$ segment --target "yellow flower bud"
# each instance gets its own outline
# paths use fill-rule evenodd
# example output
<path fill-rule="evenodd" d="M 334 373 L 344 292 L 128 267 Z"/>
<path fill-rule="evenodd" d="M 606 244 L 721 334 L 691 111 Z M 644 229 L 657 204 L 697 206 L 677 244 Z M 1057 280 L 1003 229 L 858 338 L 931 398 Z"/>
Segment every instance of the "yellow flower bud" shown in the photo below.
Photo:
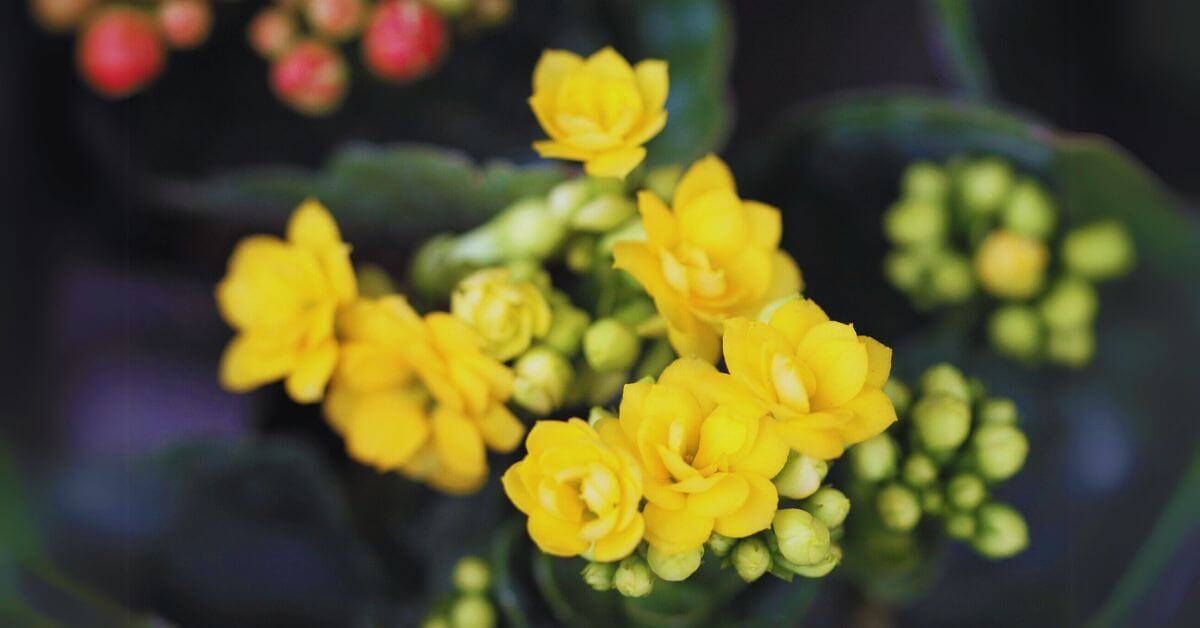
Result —
<path fill-rule="evenodd" d="M 476 594 L 469 594 L 461 597 L 452 606 L 450 612 L 450 623 L 455 628 L 493 628 L 496 624 L 496 614 L 494 606 L 486 597 Z"/>
<path fill-rule="evenodd" d="M 650 594 L 654 587 L 655 578 L 646 560 L 637 555 L 633 555 L 622 560 L 618 566 L 613 578 L 613 585 L 622 596 L 629 597 L 643 597 Z"/>
<path fill-rule="evenodd" d="M 581 573 L 583 580 L 593 589 L 597 591 L 607 591 L 612 589 L 613 585 L 613 581 L 617 567 L 617 563 L 588 562 L 585 566 Z"/>
<path fill-rule="evenodd" d="M 738 541 L 735 539 L 714 532 L 705 544 L 711 552 L 717 556 L 723 558 L 730 552 Z"/>
<path fill-rule="evenodd" d="M 490 587 L 491 577 L 489 566 L 485 561 L 475 556 L 468 556 L 459 560 L 453 571 L 452 579 L 456 588 L 464 593 L 483 593 Z"/>
<path fill-rule="evenodd" d="M 809 566 L 816 565 L 827 559 L 831 548 L 830 530 L 819 520 L 804 510 L 790 508 L 778 510 L 773 520 L 772 527 L 776 537 L 780 553 L 790 562 L 798 566 Z"/>
<path fill-rule="evenodd" d="M 545 416 L 562 406 L 574 375 L 571 365 L 559 352 L 547 347 L 534 347 L 521 356 L 514 365 L 515 379 L 513 383 L 513 400 L 522 407 L 538 415 Z"/>
<path fill-rule="evenodd" d="M 876 482 L 893 476 L 896 472 L 898 448 L 894 440 L 885 432 L 872 438 L 857 444 L 849 450 L 851 468 L 855 477 L 867 482 Z"/>
<path fill-rule="evenodd" d="M 823 487 L 804 502 L 804 509 L 809 512 L 831 530 L 840 527 L 845 520 L 851 508 L 851 503 L 844 493 L 832 487 Z"/>
<path fill-rule="evenodd" d="M 540 291 L 531 282 L 515 280 L 508 269 L 495 268 L 478 271 L 459 282 L 451 297 L 451 311 L 455 316 L 469 324 L 483 340 L 487 351 L 498 360 L 504 361 L 519 355 L 529 348 L 533 340 L 545 336 L 550 327 L 551 313 L 548 303 Z"/>
<path fill-rule="evenodd" d="M 945 393 L 935 393 L 922 397 L 915 405 L 912 412 L 912 423 L 921 442 L 929 450 L 935 452 L 943 452 L 955 449 L 965 441 L 970 429 L 971 414 L 968 404 L 961 399 Z"/>
<path fill-rule="evenodd" d="M 900 484 L 894 483 L 886 486 L 880 490 L 876 496 L 876 506 L 881 522 L 889 529 L 899 531 L 911 530 L 919 521 L 922 513 L 921 508 L 916 496 L 911 490 Z"/>
<path fill-rule="evenodd" d="M 1110 279 L 1126 274 L 1135 262 L 1135 252 L 1133 240 L 1125 226 L 1119 222 L 1110 220 L 1097 223 L 1073 230 L 1067 234 L 1062 243 L 1062 254 L 1065 265 L 1072 272 L 1082 277 L 1096 281 Z"/>
<path fill-rule="evenodd" d="M 1045 271 L 1050 257 L 1044 243 L 1034 238 L 1004 229 L 998 229 L 990 233 L 979 246 L 975 258 L 975 271 L 981 285 L 990 293 L 999 297 L 1019 300 L 1031 297 L 1041 289 L 1045 279 Z"/>
<path fill-rule="evenodd" d="M 704 551 L 702 545 L 682 552 L 668 554 L 651 545 L 647 551 L 646 558 L 650 568 L 656 576 L 665 581 L 676 582 L 685 580 L 697 570 L 700 566 Z"/>
<path fill-rule="evenodd" d="M 565 50 L 548 50 L 543 53 L 534 71 L 533 92 L 529 104 L 550 140 L 535 142 L 532 147 L 543 157 L 583 161 L 586 173 L 592 176 L 623 178 L 644 160 L 646 151 L 643 145 L 661 131 L 667 120 L 665 106 L 668 90 L 667 63 L 657 60 L 645 60 L 633 67 L 613 48 L 605 48 L 585 59 Z"/>
<path fill-rule="evenodd" d="M 606 318 L 595 321 L 587 330 L 584 336 L 584 354 L 590 366 L 599 372 L 624 371 L 632 367 L 639 354 L 640 343 L 638 338 L 628 326 L 613 318 Z"/>
<path fill-rule="evenodd" d="M 782 470 L 773 479 L 779 494 L 792 499 L 805 499 L 817 491 L 828 472 L 829 466 L 828 462 L 795 452 L 791 452 L 787 462 Z"/>
<path fill-rule="evenodd" d="M 738 575 L 746 582 L 753 582 L 762 576 L 770 567 L 772 562 L 769 548 L 765 542 L 756 535 L 737 542 L 732 551 L 731 561 Z"/>
<path fill-rule="evenodd" d="M 987 424 L 979 427 L 972 436 L 972 445 L 976 468 L 983 477 L 992 482 L 1005 480 L 1016 474 L 1023 466 L 1029 450 L 1028 440 L 1024 433 L 1013 424 Z"/>

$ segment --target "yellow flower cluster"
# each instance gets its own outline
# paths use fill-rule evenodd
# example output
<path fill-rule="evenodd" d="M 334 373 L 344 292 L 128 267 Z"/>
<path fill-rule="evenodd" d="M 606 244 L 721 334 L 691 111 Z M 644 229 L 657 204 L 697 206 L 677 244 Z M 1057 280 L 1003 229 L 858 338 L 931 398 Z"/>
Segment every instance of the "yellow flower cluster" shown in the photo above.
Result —
<path fill-rule="evenodd" d="M 421 317 L 400 294 L 368 299 L 358 296 L 348 249 L 327 209 L 310 199 L 293 212 L 286 241 L 269 236 L 253 236 L 239 244 L 230 261 L 228 273 L 217 287 L 216 298 L 223 316 L 238 332 L 222 358 L 221 381 L 226 388 L 241 392 L 284 378 L 291 398 L 306 404 L 324 399 L 324 410 L 330 424 L 345 440 L 349 455 L 382 471 L 397 471 L 450 493 L 477 491 L 487 477 L 486 450 L 512 451 L 524 436 L 525 428 L 505 405 L 513 385 L 512 371 L 484 351 L 484 342 L 470 325 L 447 313 L 435 312 Z"/>

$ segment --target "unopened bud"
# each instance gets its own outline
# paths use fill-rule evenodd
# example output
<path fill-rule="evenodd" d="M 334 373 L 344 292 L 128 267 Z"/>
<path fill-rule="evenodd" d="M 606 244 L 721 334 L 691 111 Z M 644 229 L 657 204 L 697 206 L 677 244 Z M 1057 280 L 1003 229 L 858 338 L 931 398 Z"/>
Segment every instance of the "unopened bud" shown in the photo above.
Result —
<path fill-rule="evenodd" d="M 709 550 L 715 555 L 722 558 L 729 554 L 738 540 L 733 538 L 722 535 L 714 531 L 706 543 Z"/>
<path fill-rule="evenodd" d="M 657 379 L 661 374 L 677 357 L 667 338 L 660 338 L 652 343 L 646 351 L 634 374 L 636 380 L 648 377 Z"/>
<path fill-rule="evenodd" d="M 949 179 L 942 167 L 930 162 L 916 162 L 909 166 L 903 174 L 901 182 L 901 193 L 908 198 L 922 200 L 940 204 L 945 202 L 949 188 Z"/>
<path fill-rule="evenodd" d="M 841 526 L 845 520 L 851 508 L 851 503 L 844 493 L 832 487 L 827 486 L 820 489 L 804 502 L 803 507 L 829 529 L 833 530 Z"/>
<path fill-rule="evenodd" d="M 643 187 L 653 192 L 667 204 L 671 204 L 675 188 L 682 175 L 682 168 L 677 165 L 669 165 L 655 168 L 649 171 L 646 176 Z"/>
<path fill-rule="evenodd" d="M 972 436 L 972 445 L 976 467 L 980 474 L 989 481 L 1001 481 L 1009 478 L 1016 474 L 1024 464 L 1029 450 L 1028 440 L 1024 433 L 1013 424 L 987 424 L 979 427 Z"/>
<path fill-rule="evenodd" d="M 566 357 L 572 357 L 578 353 L 585 332 L 590 322 L 590 316 L 584 311 L 576 307 L 562 294 L 551 297 L 551 319 L 549 328 L 542 340 L 543 344 L 556 350 Z"/>
<path fill-rule="evenodd" d="M 1005 227 L 1013 231 L 1043 240 L 1047 239 L 1053 232 L 1057 221 L 1057 212 L 1053 202 L 1042 186 L 1032 179 L 1023 178 L 1014 187 L 1003 208 L 1002 220 Z"/>
<path fill-rule="evenodd" d="M 611 316 L 630 328 L 635 328 L 640 324 L 658 313 L 653 301 L 648 298 L 642 297 L 632 299 L 618 307 Z"/>
<path fill-rule="evenodd" d="M 817 491 L 828 472 L 829 466 L 826 461 L 816 459 L 792 450 L 783 469 L 777 474 L 773 480 L 779 494 L 785 497 L 793 499 L 803 499 L 812 495 Z"/>
<path fill-rule="evenodd" d="M 623 225 L 603 236 L 600 241 L 597 249 L 598 253 L 611 257 L 614 246 L 620 242 L 631 241 L 638 242 L 646 240 L 646 233 L 641 220 L 637 219 L 633 219 L 628 221 Z"/>
<path fill-rule="evenodd" d="M 571 226 L 581 231 L 604 233 L 618 226 L 637 212 L 637 207 L 633 200 L 619 193 L 613 193 L 600 196 L 585 204 L 576 211 L 571 221 Z"/>
<path fill-rule="evenodd" d="M 595 236 L 582 234 L 575 237 L 568 243 L 564 257 L 565 263 L 570 270 L 580 274 L 588 272 L 594 265 L 596 258 L 597 240 Z"/>
<path fill-rule="evenodd" d="M 804 510 L 790 508 L 777 511 L 772 524 L 780 553 L 789 561 L 800 566 L 816 565 L 826 559 L 830 551 L 831 541 L 829 529 L 819 520 Z"/>
<path fill-rule="evenodd" d="M 621 560 L 613 576 L 613 585 L 621 595 L 628 597 L 644 597 L 652 592 L 654 585 L 654 576 L 646 560 L 639 555 L 635 554 Z"/>
<path fill-rule="evenodd" d="M 887 528 L 897 531 L 907 531 L 915 527 L 921 517 L 921 507 L 915 494 L 909 489 L 898 483 L 892 483 L 880 490 L 876 496 L 876 505 L 881 521 Z"/>
<path fill-rule="evenodd" d="M 947 225 L 947 215 L 943 206 L 935 202 L 917 199 L 904 199 L 892 205 L 883 216 L 885 235 L 894 243 L 901 246 L 927 244 L 941 241 L 945 233 Z"/>
<path fill-rule="evenodd" d="M 1126 274 L 1135 262 L 1135 252 L 1133 240 L 1125 226 L 1119 222 L 1111 220 L 1097 223 L 1073 230 L 1066 235 L 1062 244 L 1062 254 L 1064 263 L 1069 271 L 1082 277 L 1096 281 L 1110 279 Z"/>
<path fill-rule="evenodd" d="M 843 553 L 841 547 L 834 543 L 827 554 L 825 559 L 814 565 L 795 565 L 791 566 L 791 571 L 797 575 L 809 578 L 819 578 L 828 575 L 841 561 Z"/>
<path fill-rule="evenodd" d="M 771 565 L 771 558 L 769 549 L 764 541 L 756 535 L 737 542 L 732 551 L 731 561 L 738 575 L 746 582 L 753 582 L 762 576 Z"/>
<path fill-rule="evenodd" d="M 935 297 L 939 300 L 946 303 L 960 303 L 971 297 L 975 289 L 975 283 L 971 264 L 965 257 L 958 255 L 948 255 L 941 258 L 933 269 L 931 277 L 931 288 Z"/>
<path fill-rule="evenodd" d="M 1022 234 L 1004 229 L 997 229 L 988 234 L 975 253 L 975 271 L 981 285 L 990 293 L 998 297 L 1010 299 L 1026 299 L 1037 293 L 1043 286 L 1046 268 L 1049 261 L 1049 252 L 1041 241 Z"/>
<path fill-rule="evenodd" d="M 989 503 L 980 507 L 976 514 L 977 529 L 972 540 L 973 547 L 982 555 L 995 559 L 1010 557 L 1025 549 L 1029 542 L 1029 533 L 1027 525 L 1021 514 L 1009 506 L 997 503 Z"/>
<path fill-rule="evenodd" d="M 883 387 L 883 391 L 892 403 L 897 413 L 902 415 L 906 412 L 911 402 L 912 394 L 909 388 L 901 381 L 893 377 L 887 380 Z"/>
<path fill-rule="evenodd" d="M 459 282 L 451 297 L 451 311 L 455 316 L 469 324 L 481 337 L 488 353 L 499 360 L 506 361 L 526 351 L 534 339 L 543 337 L 548 331 L 551 321 L 551 310 L 541 291 L 531 282 L 517 279 L 508 268 L 492 268 L 475 272 Z"/>
<path fill-rule="evenodd" d="M 943 492 L 937 487 L 929 487 L 921 491 L 920 500 L 921 509 L 924 514 L 934 516 L 939 515 L 945 510 L 945 498 Z"/>
<path fill-rule="evenodd" d="M 939 363 L 926 369 L 920 379 L 920 388 L 923 395 L 944 394 L 960 399 L 968 403 L 971 399 L 971 390 L 968 382 L 959 369 L 948 363 Z"/>
<path fill-rule="evenodd" d="M 883 433 L 850 447 L 849 452 L 851 468 L 855 477 L 866 482 L 877 482 L 893 476 L 896 472 L 897 460 L 897 445 L 888 434 Z"/>
<path fill-rule="evenodd" d="M 907 457 L 902 468 L 902 477 L 905 482 L 914 487 L 924 487 L 929 485 L 937 479 L 938 473 L 938 467 L 932 458 L 919 452 L 914 452 Z"/>
<path fill-rule="evenodd" d="M 489 566 L 486 562 L 475 556 L 468 556 L 461 559 L 455 566 L 452 576 L 455 588 L 466 593 L 483 593 L 489 588 L 491 579 Z"/>
<path fill-rule="evenodd" d="M 574 374 L 571 365 L 558 351 L 544 346 L 538 346 L 529 350 L 516 361 L 513 368 L 515 376 L 512 391 L 513 400 L 522 407 L 538 415 L 545 416 L 563 405 Z"/>
<path fill-rule="evenodd" d="M 617 563 L 588 562 L 585 566 L 581 573 L 583 580 L 593 589 L 597 591 L 609 591 L 613 586 L 614 575 L 617 569 Z"/>
<path fill-rule="evenodd" d="M 584 354 L 590 366 L 598 372 L 622 371 L 631 368 L 639 355 L 639 340 L 632 330 L 618 320 L 611 318 L 596 320 L 587 330 L 584 336 Z"/>
<path fill-rule="evenodd" d="M 550 212 L 548 204 L 543 199 L 526 199 L 517 202 L 504 211 L 490 227 L 496 229 L 496 237 L 502 258 L 506 260 L 527 259 L 541 260 L 550 256 L 563 242 L 567 232 L 566 223 L 559 220 Z"/>
<path fill-rule="evenodd" d="M 1053 329 L 1075 328 L 1091 324 L 1098 309 L 1098 299 L 1095 288 L 1087 281 L 1075 278 L 1064 278 L 1056 283 L 1039 305 L 1039 311 L 1047 326 Z"/>
<path fill-rule="evenodd" d="M 646 559 L 651 570 L 662 580 L 673 582 L 683 581 L 693 574 L 700 566 L 704 551 L 703 546 L 681 552 L 670 554 L 663 553 L 651 544 L 647 552 Z"/>
<path fill-rule="evenodd" d="M 467 594 L 458 599 L 450 610 L 450 624 L 456 628 L 491 628 L 496 625 L 496 610 L 487 598 L 478 594 Z"/>
<path fill-rule="evenodd" d="M 1042 331 L 1039 317 L 1033 309 L 1025 306 L 1009 305 L 997 309 L 991 316 L 988 323 L 988 333 L 991 344 L 999 353 L 1023 360 L 1029 360 L 1037 355 L 1042 345 Z"/>
<path fill-rule="evenodd" d="M 592 198 L 593 194 L 590 178 L 580 177 L 557 184 L 550 192 L 547 197 L 547 204 L 551 213 L 555 218 L 564 223 L 569 223 L 579 208 L 580 208 Z"/>
<path fill-rule="evenodd" d="M 980 403 L 978 409 L 978 419 L 981 424 L 1015 425 L 1019 416 L 1015 404 L 1011 399 L 996 398 L 987 398 Z"/>
<path fill-rule="evenodd" d="M 964 400 L 944 393 L 925 395 L 915 405 L 912 412 L 913 425 L 922 444 L 928 449 L 935 452 L 943 452 L 958 448 L 965 440 L 969 432 L 971 419 L 969 406 Z"/>
<path fill-rule="evenodd" d="M 989 157 L 979 159 L 966 163 L 958 173 L 957 187 L 963 208 L 974 214 L 989 214 L 997 210 L 1011 189 L 1014 177 L 1011 165 L 1002 159 Z"/>
<path fill-rule="evenodd" d="M 906 250 L 890 251 L 885 258 L 883 270 L 885 276 L 891 284 L 901 291 L 910 292 L 917 290 L 920 286 L 926 272 L 926 264 L 923 256 L 916 252 Z"/>
<path fill-rule="evenodd" d="M 980 505 L 987 497 L 987 489 L 981 478 L 973 474 L 963 473 L 951 478 L 946 485 L 946 498 L 951 505 L 960 511 L 971 511 Z"/>
<path fill-rule="evenodd" d="M 1083 327 L 1051 330 L 1046 345 L 1046 354 L 1049 359 L 1057 363 L 1070 367 L 1077 368 L 1087 365 L 1095 354 L 1095 340 L 1093 331 L 1089 325 Z"/>
<path fill-rule="evenodd" d="M 959 540 L 969 540 L 975 535 L 976 527 L 975 514 L 972 512 L 955 512 L 948 515 L 945 519 L 945 529 L 947 536 Z"/>

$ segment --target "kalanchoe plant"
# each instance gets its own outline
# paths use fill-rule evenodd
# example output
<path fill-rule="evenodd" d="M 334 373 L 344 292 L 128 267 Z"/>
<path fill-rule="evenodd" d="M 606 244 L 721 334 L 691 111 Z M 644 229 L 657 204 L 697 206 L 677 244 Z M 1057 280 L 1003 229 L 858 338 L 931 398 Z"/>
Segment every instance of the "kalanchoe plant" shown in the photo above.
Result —
<path fill-rule="evenodd" d="M 986 334 L 996 351 L 1026 363 L 1050 362 L 1071 367 L 1088 365 L 1095 353 L 1094 322 L 1100 305 L 1095 284 L 1125 275 L 1135 262 L 1132 239 L 1122 223 L 1110 220 L 1069 226 L 1050 191 L 1036 179 L 1016 173 L 1008 162 L 998 157 L 957 157 L 942 165 L 926 162 L 913 163 L 901 179 L 901 198 L 884 213 L 883 230 L 895 247 L 885 260 L 884 271 L 891 284 L 908 295 L 917 308 L 949 310 L 974 301 L 982 303 L 987 311 Z"/>

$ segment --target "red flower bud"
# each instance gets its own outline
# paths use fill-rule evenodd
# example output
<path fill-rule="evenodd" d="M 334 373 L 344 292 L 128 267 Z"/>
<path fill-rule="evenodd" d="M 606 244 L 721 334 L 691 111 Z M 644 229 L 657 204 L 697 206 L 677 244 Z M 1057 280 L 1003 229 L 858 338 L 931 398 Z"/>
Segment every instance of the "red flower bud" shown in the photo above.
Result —
<path fill-rule="evenodd" d="M 96 5 L 96 0 L 30 0 L 30 10 L 36 22 L 43 28 L 51 32 L 60 33 L 72 30 L 79 25 L 87 14 Z"/>
<path fill-rule="evenodd" d="M 176 49 L 192 49 L 208 38 L 213 19 L 212 8 L 207 0 L 165 0 L 158 8 L 158 21 L 164 38 L 169 46 Z"/>
<path fill-rule="evenodd" d="M 248 27 L 247 36 L 251 46 L 257 53 L 267 58 L 274 58 L 282 54 L 292 45 L 296 38 L 297 26 L 290 13 L 278 7 L 271 7 L 259 11 L 252 19 Z"/>
<path fill-rule="evenodd" d="M 164 69 L 166 58 L 165 46 L 153 20 L 145 13 L 126 6 L 116 6 L 102 11 L 86 25 L 77 43 L 77 64 L 84 79 L 99 93 L 110 98 L 125 97 L 143 88 L 155 79 Z"/>
<path fill-rule="evenodd" d="M 336 40 L 341 40 L 351 37 L 361 31 L 366 13 L 366 6 L 363 0 L 305 0 L 304 11 L 307 21 L 317 35 Z"/>
<path fill-rule="evenodd" d="M 447 39 L 446 27 L 442 18 L 435 10 L 416 0 L 383 0 L 376 7 L 371 16 L 362 45 L 362 52 L 365 64 L 381 78 L 398 82 L 412 81 L 423 76 L 441 59 L 446 49 Z"/>
<path fill-rule="evenodd" d="M 273 63 L 271 70 L 271 86 L 279 98 L 294 109 L 307 115 L 324 115 L 334 110 L 340 103 L 346 93 L 348 81 L 345 61 L 338 49 L 326 43 L 313 40 L 300 41 Z"/>

